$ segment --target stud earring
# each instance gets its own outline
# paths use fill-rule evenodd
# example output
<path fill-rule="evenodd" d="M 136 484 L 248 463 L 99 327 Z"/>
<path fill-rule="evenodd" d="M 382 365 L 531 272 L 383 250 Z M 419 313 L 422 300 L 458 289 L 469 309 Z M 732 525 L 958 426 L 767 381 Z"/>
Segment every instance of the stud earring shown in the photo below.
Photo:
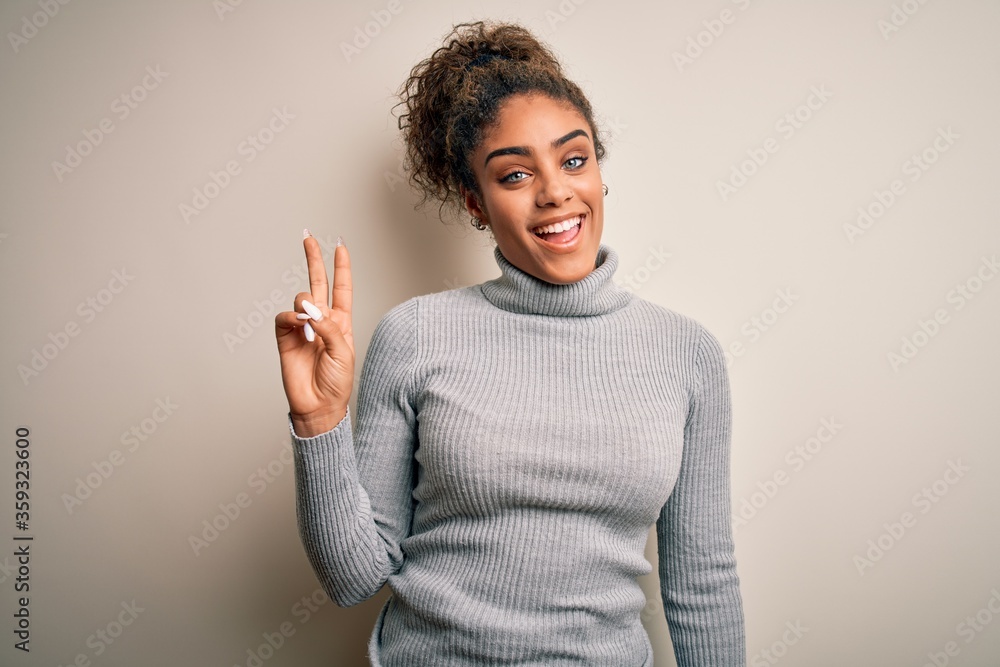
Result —
<path fill-rule="evenodd" d="M 605 196 L 607 196 L 609 192 L 609 189 L 607 185 L 606 184 L 602 184 L 603 192 Z"/>

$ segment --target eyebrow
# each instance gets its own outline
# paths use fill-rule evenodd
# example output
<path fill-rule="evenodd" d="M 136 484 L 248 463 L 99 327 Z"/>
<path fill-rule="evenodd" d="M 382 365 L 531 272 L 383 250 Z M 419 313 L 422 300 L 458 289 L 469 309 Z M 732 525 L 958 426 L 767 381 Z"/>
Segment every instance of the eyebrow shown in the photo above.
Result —
<path fill-rule="evenodd" d="M 484 166 L 494 157 L 505 155 L 513 155 L 530 156 L 531 152 L 530 148 L 523 146 L 514 146 L 497 149 L 491 152 L 485 157 Z M 583 136 L 589 139 L 589 135 L 582 129 L 576 129 L 552 141 L 550 146 L 557 148 L 572 139 L 578 136 Z"/>

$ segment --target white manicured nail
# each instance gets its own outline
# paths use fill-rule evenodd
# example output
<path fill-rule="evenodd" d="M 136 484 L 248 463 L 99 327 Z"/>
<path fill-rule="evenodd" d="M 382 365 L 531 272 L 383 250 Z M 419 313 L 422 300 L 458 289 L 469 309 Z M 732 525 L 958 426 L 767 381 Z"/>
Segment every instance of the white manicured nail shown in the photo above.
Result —
<path fill-rule="evenodd" d="M 306 227 L 303 231 L 303 239 L 307 238 L 312 235 Z"/>
<path fill-rule="evenodd" d="M 310 317 L 308 313 L 297 313 L 296 315 L 297 319 L 302 320 L 306 320 L 310 319 Z"/>
<path fill-rule="evenodd" d="M 307 300 L 303 300 L 302 303 L 303 307 L 310 318 L 316 321 L 320 321 L 323 319 L 323 315 L 321 311 L 313 304 Z"/>
<path fill-rule="evenodd" d="M 304 330 L 307 341 L 312 342 L 315 340 L 315 333 L 313 329 L 307 321 L 304 325 Z"/>

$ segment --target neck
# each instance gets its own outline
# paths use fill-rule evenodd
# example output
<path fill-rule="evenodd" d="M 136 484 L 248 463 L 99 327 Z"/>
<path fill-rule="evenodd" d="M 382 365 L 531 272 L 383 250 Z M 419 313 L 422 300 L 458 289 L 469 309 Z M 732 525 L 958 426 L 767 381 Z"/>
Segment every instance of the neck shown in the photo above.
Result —
<path fill-rule="evenodd" d="M 498 278 L 482 283 L 482 293 L 496 307 L 515 313 L 560 316 L 590 316 L 606 314 L 617 310 L 628 304 L 632 298 L 631 292 L 615 284 L 612 279 L 618 266 L 618 255 L 614 249 L 603 243 L 599 246 L 594 270 L 577 282 L 563 285 L 544 281 L 514 266 L 502 254 L 498 245 L 494 250 L 494 257 L 503 274 Z"/>

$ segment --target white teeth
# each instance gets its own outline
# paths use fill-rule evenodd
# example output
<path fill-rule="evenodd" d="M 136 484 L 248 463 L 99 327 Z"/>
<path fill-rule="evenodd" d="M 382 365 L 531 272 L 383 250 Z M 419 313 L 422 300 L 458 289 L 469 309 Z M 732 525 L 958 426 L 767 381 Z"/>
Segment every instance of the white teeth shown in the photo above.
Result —
<path fill-rule="evenodd" d="M 576 216 L 576 217 L 565 220 L 558 223 L 537 228 L 532 231 L 537 235 L 544 233 L 554 233 L 567 230 L 580 224 L 581 220 L 581 216 Z"/>

